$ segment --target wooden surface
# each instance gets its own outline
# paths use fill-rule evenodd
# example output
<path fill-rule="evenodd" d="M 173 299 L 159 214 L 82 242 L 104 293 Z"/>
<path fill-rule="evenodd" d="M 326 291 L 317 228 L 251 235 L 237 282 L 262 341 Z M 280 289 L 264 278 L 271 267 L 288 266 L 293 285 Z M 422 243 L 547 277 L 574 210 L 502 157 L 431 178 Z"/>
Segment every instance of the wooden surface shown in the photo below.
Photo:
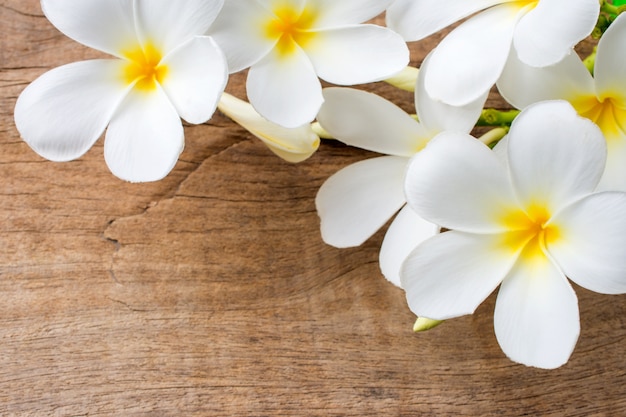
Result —
<path fill-rule="evenodd" d="M 362 247 L 343 251 L 322 243 L 313 199 L 321 183 L 339 168 L 373 154 L 326 142 L 312 159 L 297 165 L 285 163 L 240 128 L 218 113 L 205 125 L 186 127 L 186 148 L 173 172 L 162 182 L 130 185 L 111 176 L 103 161 L 102 140 L 80 160 L 61 164 L 42 160 L 22 142 L 14 127 L 12 113 L 16 97 L 29 82 L 52 67 L 97 55 L 60 34 L 46 21 L 36 0 L 0 0 L 0 235 L 0 416 L 303 416 L 530 415 L 559 416 L 618 415 L 626 413 L 626 296 L 602 296 L 578 288 L 583 332 L 569 364 L 555 371 L 542 371 L 514 364 L 501 353 L 493 333 L 493 294 L 474 315 L 455 319 L 425 334 L 412 334 L 413 316 L 407 308 L 403 292 L 384 281 L 376 260 L 383 233 L 379 232 Z M 387 95 L 411 111 L 411 94 L 376 85 L 365 87 Z M 414 65 L 437 42 L 438 36 L 412 46 Z M 243 75 L 232 76 L 228 90 L 243 98 Z M 489 105 L 503 106 L 495 97 Z"/>

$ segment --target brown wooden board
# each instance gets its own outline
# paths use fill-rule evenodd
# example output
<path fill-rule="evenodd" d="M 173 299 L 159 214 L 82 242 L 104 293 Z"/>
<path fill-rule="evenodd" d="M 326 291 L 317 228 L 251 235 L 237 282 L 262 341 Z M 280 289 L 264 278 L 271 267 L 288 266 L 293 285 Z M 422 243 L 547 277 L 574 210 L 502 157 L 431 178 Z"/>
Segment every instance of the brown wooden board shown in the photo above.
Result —
<path fill-rule="evenodd" d="M 425 334 L 412 334 L 413 315 L 406 306 L 403 292 L 385 281 L 378 268 L 378 253 L 384 230 L 358 248 L 341 250 L 327 246 L 321 240 L 314 200 L 319 185 L 340 168 L 374 154 L 325 141 L 316 155 L 297 166 L 275 157 L 263 144 L 218 112 L 207 124 L 185 127 L 186 148 L 172 173 L 161 182 L 131 185 L 112 176 L 105 165 L 101 139 L 82 159 L 58 164 L 40 159 L 20 138 L 13 123 L 14 100 L 26 85 L 49 68 L 100 55 L 63 36 L 44 18 L 37 0 L 0 0 L 0 371 L 0 416 L 364 416 L 471 415 L 614 416 L 626 413 L 626 297 L 594 294 L 577 287 L 581 313 L 581 337 L 568 365 L 549 372 L 511 363 L 502 353 L 493 334 L 493 295 L 473 315 L 452 320 Z M 377 84 L 360 87 L 380 93 L 412 111 L 412 94 Z M 418 65 L 441 35 L 411 45 L 414 65 Z M 244 98 L 244 74 L 232 75 L 227 91 Z M 487 104 L 501 108 L 507 107 L 494 93 Z"/>

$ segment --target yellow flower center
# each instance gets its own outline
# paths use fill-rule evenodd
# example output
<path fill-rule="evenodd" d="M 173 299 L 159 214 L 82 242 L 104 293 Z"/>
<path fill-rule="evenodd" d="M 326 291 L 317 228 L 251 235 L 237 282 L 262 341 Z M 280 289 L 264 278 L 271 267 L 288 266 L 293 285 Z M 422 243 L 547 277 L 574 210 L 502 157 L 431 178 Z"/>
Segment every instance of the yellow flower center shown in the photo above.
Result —
<path fill-rule="evenodd" d="M 123 75 L 125 81 L 129 84 L 135 83 L 135 88 L 144 91 L 152 91 L 156 89 L 157 83 L 162 83 L 168 72 L 168 66 L 161 64 L 162 56 L 161 52 L 155 47 L 150 42 L 143 46 L 139 46 L 124 53 L 129 62 L 125 65 Z"/>
<path fill-rule="evenodd" d="M 626 100 L 620 99 L 616 97 L 608 96 L 600 98 L 591 95 L 581 97 L 572 101 L 571 103 L 580 115 L 589 119 L 598 125 L 608 140 L 626 135 Z"/>
<path fill-rule="evenodd" d="M 285 56 L 294 53 L 297 45 L 304 47 L 311 41 L 315 34 L 311 30 L 316 19 L 317 15 L 310 7 L 306 7 L 300 12 L 294 9 L 292 5 L 282 4 L 273 9 L 274 16 L 264 27 L 266 37 L 273 40 L 278 39 L 276 46 L 276 50 L 281 56 Z"/>
<path fill-rule="evenodd" d="M 549 223 L 551 217 L 549 212 L 545 206 L 533 204 L 526 210 L 515 209 L 505 215 L 502 220 L 504 224 L 509 231 L 504 234 L 504 245 L 513 252 L 518 253 L 521 249 L 521 255 L 524 259 L 529 260 L 545 257 L 545 249 L 548 244 L 555 241 L 561 236 L 557 226 Z"/>
<path fill-rule="evenodd" d="M 540 0 L 520 0 L 515 2 L 516 5 L 521 9 L 527 9 L 527 11 L 529 11 L 533 9 L 538 5 L 539 1 Z"/>

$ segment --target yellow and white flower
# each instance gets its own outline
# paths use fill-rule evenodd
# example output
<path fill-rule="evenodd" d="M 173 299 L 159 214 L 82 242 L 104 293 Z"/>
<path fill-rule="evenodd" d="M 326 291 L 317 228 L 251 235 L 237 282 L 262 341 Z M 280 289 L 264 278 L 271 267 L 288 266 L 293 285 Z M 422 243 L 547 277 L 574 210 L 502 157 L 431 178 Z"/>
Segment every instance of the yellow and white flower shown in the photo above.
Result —
<path fill-rule="evenodd" d="M 24 140 L 40 155 L 53 161 L 68 161 L 82 156 L 107 129 L 104 148 L 105 161 L 114 175 L 129 181 L 154 181 L 162 178 L 170 172 L 184 146 L 184 135 L 180 117 L 191 123 L 203 123 L 211 117 L 226 83 L 228 74 L 224 55 L 212 39 L 204 35 L 222 7 L 223 0 L 42 0 L 42 10 L 51 23 L 67 36 L 85 45 L 109 54 L 115 58 L 84 61 L 61 66 L 45 73 L 29 85 L 18 98 L 15 109 L 15 123 Z"/>
<path fill-rule="evenodd" d="M 469 132 L 477 121 L 487 95 L 464 107 L 453 107 L 431 99 L 424 91 L 423 76 L 429 62 L 427 57 L 418 74 L 417 85 L 415 89 L 415 105 L 419 122 L 394 104 L 374 94 L 354 89 L 337 87 L 324 89 L 325 101 L 318 116 L 319 124 L 337 139 L 347 144 L 387 155 L 364 160 L 345 167 L 327 179 L 318 192 L 316 199 L 317 212 L 320 217 L 322 238 L 327 243 L 336 247 L 351 247 L 360 245 L 378 230 L 399 211 L 386 233 L 380 252 L 380 266 L 384 276 L 395 285 L 400 285 L 399 273 L 401 264 L 406 256 L 418 243 L 437 232 L 438 228 L 435 224 L 424 220 L 406 205 L 403 187 L 406 167 L 411 157 L 424 148 L 430 139 L 443 131 Z"/>
<path fill-rule="evenodd" d="M 370 24 L 360 24 L 384 11 L 392 0 L 230 0 L 225 2 L 224 8 L 210 31 L 227 56 L 230 72 L 234 73 L 250 67 L 247 79 L 247 92 L 249 101 L 261 115 L 271 121 L 287 127 L 295 127 L 313 121 L 323 101 L 321 84 L 318 77 L 333 84 L 348 85 L 381 80 L 401 71 L 407 64 L 409 59 L 408 49 L 403 39 L 394 32 L 386 28 Z"/>
<path fill-rule="evenodd" d="M 529 65 L 541 67 L 554 64 L 572 52 L 573 47 L 592 32 L 598 18 L 600 9 L 598 0 L 449 0 L 445 2 L 438 0 L 396 0 L 387 11 L 387 25 L 404 36 L 407 41 L 419 40 L 459 20 L 479 12 L 462 23 L 445 37 L 433 52 L 430 74 L 426 75 L 426 90 L 435 98 L 454 105 L 461 105 L 473 100 L 492 87 L 498 78 L 509 54 L 518 54 L 521 60 Z"/>
<path fill-rule="evenodd" d="M 602 134 L 595 124 L 579 116 L 566 101 L 546 101 L 528 107 L 516 118 L 507 137 L 494 151 L 470 136 L 446 132 L 439 135 L 412 159 L 407 172 L 405 191 L 409 205 L 423 218 L 451 230 L 426 240 L 408 256 L 401 270 L 401 280 L 411 310 L 418 316 L 442 320 L 473 313 L 479 304 L 500 284 L 494 316 L 495 334 L 504 352 L 514 361 L 541 368 L 555 368 L 565 363 L 574 349 L 580 330 L 577 298 L 567 278 L 585 288 L 599 293 L 614 294 L 626 292 L 626 192 L 595 191 L 604 169 L 606 148 Z"/>
<path fill-rule="evenodd" d="M 534 68 L 524 64 L 512 54 L 509 58 L 504 70 L 496 85 L 504 98 L 511 104 L 520 109 L 538 101 L 554 99 L 561 99 L 569 101 L 581 116 L 588 118 L 597 124 L 604 134 L 607 144 L 608 157 L 605 173 L 601 181 L 600 187 L 606 189 L 615 189 L 626 191 L 626 56 L 624 52 L 624 44 L 626 37 L 626 16 L 620 15 L 605 32 L 598 45 L 593 77 L 577 54 L 569 55 L 562 61 L 552 66 L 544 68 Z"/>

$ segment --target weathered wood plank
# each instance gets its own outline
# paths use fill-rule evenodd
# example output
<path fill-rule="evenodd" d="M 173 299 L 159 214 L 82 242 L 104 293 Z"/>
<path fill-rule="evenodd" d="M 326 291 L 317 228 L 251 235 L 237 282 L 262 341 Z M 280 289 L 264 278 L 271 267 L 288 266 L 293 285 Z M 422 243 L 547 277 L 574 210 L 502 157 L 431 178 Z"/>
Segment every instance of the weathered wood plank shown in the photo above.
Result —
<path fill-rule="evenodd" d="M 113 177 L 104 164 L 101 141 L 80 160 L 61 164 L 43 161 L 21 141 L 11 120 L 15 99 L 28 82 L 51 67 L 98 55 L 64 37 L 45 20 L 37 1 L 0 0 L 0 18 L 4 35 L 0 40 L 0 293 L 0 415 L 116 416 L 383 415 L 618 415 L 624 412 L 626 313 L 625 297 L 600 296 L 578 288 L 583 334 L 569 364 L 556 371 L 540 371 L 513 364 L 501 353 L 493 334 L 493 296 L 472 316 L 454 320 L 426 334 L 411 333 L 413 317 L 405 305 L 403 292 L 383 280 L 376 262 L 382 231 L 359 249 L 337 250 L 321 242 L 313 199 L 320 184 L 339 168 L 372 154 L 328 142 L 309 160 L 297 166 L 283 162 L 243 130 L 218 114 L 205 125 L 186 127 L 186 148 L 171 176 L 152 184 L 127 184 Z M 380 92 L 410 110 L 413 97 L 376 84 L 365 87 Z M 416 64 L 437 40 L 437 36 L 412 47 Z M 228 91 L 243 96 L 243 76 L 232 76 Z M 504 106 L 494 95 L 489 104 Z"/>

